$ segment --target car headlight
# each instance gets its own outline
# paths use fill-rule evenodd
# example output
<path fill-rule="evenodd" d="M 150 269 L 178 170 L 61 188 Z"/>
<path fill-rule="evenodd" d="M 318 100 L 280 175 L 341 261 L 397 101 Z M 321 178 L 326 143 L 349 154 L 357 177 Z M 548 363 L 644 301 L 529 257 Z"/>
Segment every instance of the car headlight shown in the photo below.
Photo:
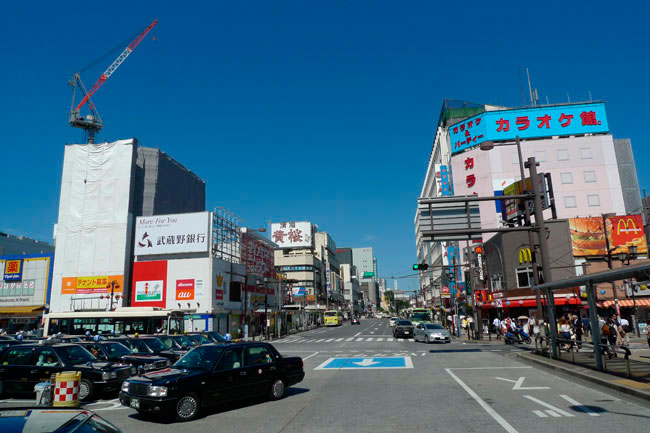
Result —
<path fill-rule="evenodd" d="M 102 380 L 106 380 L 113 379 L 117 378 L 117 373 L 114 371 L 110 372 L 103 372 L 102 375 Z"/>
<path fill-rule="evenodd" d="M 147 370 L 153 369 L 154 368 L 154 364 L 152 363 L 148 363 L 144 365 L 144 369 Z"/>
<path fill-rule="evenodd" d="M 166 365 L 167 367 L 171 366 L 171 362 L 168 358 L 166 361 Z"/>
<path fill-rule="evenodd" d="M 122 392 L 128 393 L 129 389 L 129 383 L 128 381 L 124 381 L 122 384 L 121 389 Z"/>
<path fill-rule="evenodd" d="M 163 397 L 167 396 L 167 394 L 168 388 L 164 386 L 151 386 L 148 393 L 148 396 L 155 397 Z"/>

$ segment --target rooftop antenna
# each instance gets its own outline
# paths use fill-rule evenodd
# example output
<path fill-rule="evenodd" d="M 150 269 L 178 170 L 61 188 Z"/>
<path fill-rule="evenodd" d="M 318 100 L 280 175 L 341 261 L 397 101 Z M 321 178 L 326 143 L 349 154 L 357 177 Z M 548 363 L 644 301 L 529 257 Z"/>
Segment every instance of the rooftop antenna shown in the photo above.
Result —
<path fill-rule="evenodd" d="M 537 89 L 532 88 L 530 76 L 528 67 L 527 69 L 526 67 L 528 82 L 530 97 L 531 105 L 536 107 L 538 99 L 538 94 Z"/>
<path fill-rule="evenodd" d="M 589 97 L 589 101 L 592 102 L 592 96 L 590 90 L 588 91 Z"/>
<path fill-rule="evenodd" d="M 571 103 L 571 101 L 570 96 L 568 91 L 567 94 L 568 102 Z"/>
<path fill-rule="evenodd" d="M 550 105 L 548 94 L 546 94 L 546 99 L 547 105 Z"/>

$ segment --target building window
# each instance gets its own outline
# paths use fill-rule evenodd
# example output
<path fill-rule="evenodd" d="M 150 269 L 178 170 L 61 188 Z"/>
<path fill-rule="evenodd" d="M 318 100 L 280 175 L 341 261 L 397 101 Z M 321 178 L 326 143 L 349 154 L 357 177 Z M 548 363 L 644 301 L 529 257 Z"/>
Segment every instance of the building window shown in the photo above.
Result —
<path fill-rule="evenodd" d="M 558 149 L 557 152 L 557 160 L 560 161 L 565 161 L 569 160 L 569 154 L 568 149 Z"/>
<path fill-rule="evenodd" d="M 573 208 L 577 207 L 576 198 L 575 196 L 565 196 L 564 198 L 564 202 L 565 208 Z"/>
<path fill-rule="evenodd" d="M 595 171 L 585 171 L 584 174 L 584 180 L 587 184 L 588 183 L 596 182 L 596 175 Z"/>
<path fill-rule="evenodd" d="M 545 162 L 546 160 L 546 155 L 545 151 L 536 151 L 535 154 L 535 158 L 537 162 Z"/>
<path fill-rule="evenodd" d="M 561 183 L 564 184 L 573 184 L 573 179 L 571 171 L 566 173 L 562 173 L 560 174 L 561 178 Z"/>
<path fill-rule="evenodd" d="M 588 201 L 588 205 L 591 207 L 595 207 L 600 206 L 600 202 L 599 195 L 595 194 L 597 195 L 588 195 L 587 197 Z"/>
<path fill-rule="evenodd" d="M 517 284 L 519 288 L 531 287 L 534 283 L 534 277 L 532 267 L 527 267 L 523 268 L 516 268 L 517 278 Z"/>
<path fill-rule="evenodd" d="M 592 157 L 591 148 L 580 148 L 580 151 L 581 159 L 592 159 Z"/>

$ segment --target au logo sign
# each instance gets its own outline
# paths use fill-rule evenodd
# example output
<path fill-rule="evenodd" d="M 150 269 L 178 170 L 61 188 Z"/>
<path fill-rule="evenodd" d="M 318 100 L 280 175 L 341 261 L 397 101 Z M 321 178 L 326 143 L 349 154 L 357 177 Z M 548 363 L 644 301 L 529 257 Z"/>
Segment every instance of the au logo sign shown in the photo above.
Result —
<path fill-rule="evenodd" d="M 176 300 L 194 300 L 195 290 L 195 279 L 185 279 L 181 280 L 176 280 Z"/>

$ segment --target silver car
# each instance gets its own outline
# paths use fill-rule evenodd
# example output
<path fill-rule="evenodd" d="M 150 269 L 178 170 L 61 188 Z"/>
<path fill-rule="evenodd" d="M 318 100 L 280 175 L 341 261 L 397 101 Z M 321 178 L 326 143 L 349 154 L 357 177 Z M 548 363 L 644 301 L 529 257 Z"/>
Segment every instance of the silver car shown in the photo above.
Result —
<path fill-rule="evenodd" d="M 432 342 L 441 341 L 439 342 L 450 343 L 451 341 L 451 336 L 448 330 L 442 326 L 438 324 L 426 323 L 420 323 L 415 327 L 414 334 L 414 339 L 417 341 L 423 341 L 427 343 Z"/>

